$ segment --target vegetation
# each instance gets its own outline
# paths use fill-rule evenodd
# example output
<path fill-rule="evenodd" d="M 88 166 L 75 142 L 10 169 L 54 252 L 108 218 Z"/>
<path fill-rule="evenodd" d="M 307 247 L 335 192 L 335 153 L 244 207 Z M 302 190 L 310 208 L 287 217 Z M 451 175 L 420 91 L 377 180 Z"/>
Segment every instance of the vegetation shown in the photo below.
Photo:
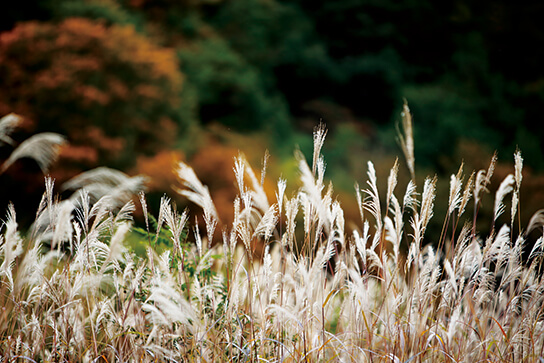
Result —
<path fill-rule="evenodd" d="M 387 147 L 404 97 L 410 99 L 419 120 L 414 134 L 419 146 L 417 151 L 419 163 L 440 169 L 453 160 L 458 143 L 468 139 L 509 154 L 522 142 L 527 166 L 544 171 L 541 143 L 544 133 L 537 127 L 543 95 L 542 50 L 538 47 L 524 47 L 519 44 L 539 44 L 543 35 L 540 25 L 543 4 L 509 4 L 486 0 L 475 4 L 462 0 L 435 2 L 424 0 L 385 1 L 341 0 L 332 3 L 303 0 L 214 1 L 126 0 L 32 0 L 34 6 L 15 4 L 0 15 L 0 80 L 0 114 L 15 112 L 33 120 L 44 131 L 64 131 L 74 146 L 88 146 L 76 131 L 93 124 L 99 157 L 85 162 L 85 168 L 105 164 L 130 169 L 131 157 L 121 158 L 119 133 L 127 133 L 126 153 L 151 155 L 179 146 L 189 154 L 202 145 L 194 145 L 191 126 L 220 123 L 240 132 L 264 130 L 275 136 L 273 146 L 277 155 L 289 155 L 295 131 L 308 132 L 320 118 L 335 132 L 335 124 L 350 122 L 367 126 L 362 134 Z M 175 136 L 170 144 L 152 132 L 165 127 Z M 153 135 L 148 141 L 141 133 Z"/>
<path fill-rule="evenodd" d="M 172 174 L 169 167 L 161 169 L 152 165 L 175 160 L 190 162 L 201 175 L 203 154 L 210 158 L 209 165 L 230 165 L 231 153 L 241 149 L 258 164 L 264 142 L 280 167 L 270 171 L 274 177 L 297 173 L 291 147 L 296 144 L 305 153 L 311 152 L 311 129 L 321 120 L 328 125 L 330 141 L 323 151 L 330 165 L 328 173 L 340 195 L 351 193 L 352 180 L 361 178 L 365 171 L 359 158 L 374 159 L 378 174 L 388 170 L 396 152 L 395 133 L 403 97 L 409 99 L 418 119 L 414 132 L 418 164 L 445 179 L 461 158 L 468 168 L 480 168 L 472 151 L 478 150 L 478 159 L 489 158 L 495 149 L 502 155 L 511 155 L 522 144 L 527 174 L 544 172 L 543 131 L 538 127 L 544 98 L 542 64 L 544 55 L 539 47 L 520 47 L 520 44 L 539 44 L 543 35 L 540 25 L 542 4 L 508 4 L 485 0 L 473 4 L 464 0 L 448 0 L 438 3 L 425 0 L 382 1 L 338 0 L 333 3 L 302 0 L 173 1 L 167 0 L 34 0 L 14 5 L 0 13 L 0 116 L 13 112 L 25 117 L 13 139 L 19 142 L 38 132 L 58 132 L 68 139 L 51 174 L 60 184 L 83 171 L 100 166 L 115 167 L 129 174 L 150 173 L 154 180 L 148 197 L 154 207 L 164 192 L 171 194 Z M 16 195 L 28 195 L 44 182 L 40 172 L 15 165 L 8 172 Z M 227 206 L 235 193 L 230 167 L 219 168 L 223 175 L 203 178 L 212 190 L 222 180 L 218 203 Z M 40 194 L 15 202 L 24 227 L 33 216 Z M 527 192 L 544 201 L 544 196 L 533 191 L 544 184 L 539 176 Z M 350 216 L 358 213 L 354 203 L 344 206 Z M 1 147 L 0 158 L 11 152 L 10 147 Z M 10 199 L 0 194 L 0 205 L 7 205 Z M 225 208 L 217 207 L 223 220 Z M 536 210 L 530 206 L 527 216 Z"/>
<path fill-rule="evenodd" d="M 290 196 L 286 189 L 294 180 L 278 179 L 275 196 L 270 199 L 264 189 L 265 169 L 259 178 L 242 154 L 235 159 L 234 171 L 239 193 L 232 203 L 233 222 L 218 231 L 219 218 L 208 188 L 201 183 L 191 167 L 179 161 L 176 172 L 184 187 L 178 192 L 200 207 L 203 213 L 179 212 L 168 197 L 162 197 L 158 218 L 149 217 L 145 194 L 140 192 L 138 198 L 145 217 L 144 227 L 136 227 L 134 236 L 146 245 L 145 258 L 140 258 L 122 242 L 132 232 L 135 204 L 130 198 L 142 189 L 142 182 L 108 169 L 99 169 L 75 178 L 63 188 L 76 190 L 68 200 L 55 198 L 53 180 L 46 178 L 46 190 L 31 229 L 27 233 L 19 230 L 14 206 L 10 205 L 2 225 L 0 265 L 0 348 L 5 358 L 32 361 L 347 361 L 360 362 L 399 361 L 536 361 L 544 356 L 542 259 L 543 255 L 543 212 L 536 213 L 527 227 L 519 224 L 523 159 L 519 151 L 515 153 L 515 169 L 501 183 L 495 194 L 490 235 L 481 235 L 475 224 L 481 218 L 479 211 L 492 180 L 497 160 L 494 156 L 488 167 L 464 177 L 463 166 L 451 176 L 449 198 L 436 199 L 437 177 L 427 177 L 421 185 L 414 178 L 399 186 L 399 163 L 394 163 L 381 193 L 373 163 L 368 161 L 366 187 L 356 185 L 355 198 L 360 211 L 360 222 L 354 227 L 347 226 L 342 205 L 336 200 L 332 185 L 324 184 L 325 162 L 321 151 L 327 131 L 321 127 L 314 130 L 314 150 L 310 165 L 300 152 L 296 152 L 301 186 Z M 410 170 L 415 170 L 410 112 L 405 105 L 403 116 L 404 132 L 401 143 Z M 442 233 L 430 235 L 427 228 L 435 213 L 435 202 L 447 206 Z"/>
<path fill-rule="evenodd" d="M 34 130 L 59 132 L 68 136 L 74 150 L 64 153 L 65 157 L 71 156 L 72 161 L 88 167 L 104 164 L 126 167 L 137 153 L 151 153 L 161 147 L 175 144 L 178 129 L 183 127 L 178 115 L 182 77 L 173 51 L 156 47 L 129 27 L 113 26 L 107 27 L 102 24 L 79 18 L 69 18 L 57 25 L 43 24 L 34 22 L 21 24 L 8 33 L 3 34 L 0 43 L 0 73 L 4 84 L 0 98 L 0 110 L 13 111 L 28 118 L 26 127 Z"/>
<path fill-rule="evenodd" d="M 413 0 L 394 1 L 346 0 L 327 1 L 293 0 L 33 0 L 13 3 L 0 12 L 0 117 L 0 154 L 0 211 L 5 210 L 0 229 L 0 361 L 236 361 L 351 361 L 355 362 L 466 361 L 532 362 L 544 360 L 542 258 L 544 254 L 544 177 L 543 128 L 538 127 L 544 95 L 543 47 L 524 45 L 542 43 L 542 4 Z M 407 169 L 399 165 L 395 140 L 398 128 Z M 413 126 L 409 108 L 399 100 L 409 98 L 418 120 Z M 327 123 L 330 135 L 325 145 L 325 126 L 310 131 L 319 119 Z M 513 166 L 491 152 L 514 156 Z M 250 167 L 262 162 L 260 176 Z"/>

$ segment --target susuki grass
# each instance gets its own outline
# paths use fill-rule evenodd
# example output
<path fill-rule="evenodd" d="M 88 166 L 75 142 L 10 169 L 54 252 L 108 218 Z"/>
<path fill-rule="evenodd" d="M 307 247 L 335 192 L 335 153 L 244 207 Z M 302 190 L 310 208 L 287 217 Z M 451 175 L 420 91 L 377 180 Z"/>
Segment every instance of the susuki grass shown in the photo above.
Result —
<path fill-rule="evenodd" d="M 314 133 L 314 151 L 311 165 L 299 152 L 300 188 L 289 196 L 285 187 L 298 181 L 278 180 L 275 198 L 269 199 L 260 180 L 242 155 L 233 162 L 239 193 L 233 204 L 234 223 L 217 231 L 218 217 L 210 193 L 187 164 L 177 166 L 183 195 L 203 209 L 201 217 L 177 210 L 167 197 L 162 198 L 158 217 L 148 217 L 145 195 L 134 198 L 144 209 L 145 228 L 138 230 L 147 244 L 147 258 L 139 258 L 124 247 L 123 240 L 132 227 L 133 198 L 143 189 L 143 182 L 103 168 L 71 181 L 64 188 L 75 190 L 72 199 L 58 200 L 53 193 L 53 180 L 46 179 L 46 190 L 32 229 L 24 234 L 18 230 L 15 207 L 8 206 L 0 237 L 0 351 L 4 361 L 138 361 L 329 362 L 333 361 L 368 362 L 532 362 L 544 359 L 543 289 L 542 268 L 543 236 L 532 245 L 525 244 L 529 230 L 542 229 L 544 212 L 537 213 L 527 228 L 517 227 L 522 160 L 520 151 L 515 154 L 515 168 L 496 191 L 491 233 L 481 236 L 476 228 L 483 193 L 488 192 L 497 157 L 493 157 L 488 169 L 473 172 L 465 181 L 463 167 L 451 177 L 449 200 L 436 200 L 436 177 L 428 177 L 421 186 L 416 183 L 411 131 L 400 138 L 412 178 L 407 185 L 398 185 L 399 163 L 394 163 L 381 195 L 373 163 L 369 161 L 367 179 L 355 192 L 362 218 L 356 228 L 347 229 L 341 204 L 336 200 L 332 184 L 325 184 L 325 162 L 320 151 L 327 133 L 321 126 Z M 441 235 L 426 234 L 436 203 L 449 203 Z M 404 130 L 412 129 L 408 107 L 404 107 Z M 510 213 L 509 223 L 498 224 L 499 216 Z M 169 246 L 162 254 L 154 247 L 160 243 Z M 203 219 L 205 230 L 198 229 L 198 218 Z M 507 198 L 512 199 L 510 211 L 505 208 Z"/>

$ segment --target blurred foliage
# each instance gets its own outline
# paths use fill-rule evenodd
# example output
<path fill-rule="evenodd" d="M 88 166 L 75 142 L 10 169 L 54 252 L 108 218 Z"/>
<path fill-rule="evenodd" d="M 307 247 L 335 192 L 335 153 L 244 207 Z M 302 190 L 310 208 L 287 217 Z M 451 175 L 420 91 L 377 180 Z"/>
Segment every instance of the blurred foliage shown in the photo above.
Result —
<path fill-rule="evenodd" d="M 61 0 L 50 5 L 50 10 L 54 18 L 61 19 L 73 17 L 86 18 L 93 20 L 99 20 L 108 25 L 131 25 L 139 32 L 145 32 L 145 23 L 142 15 L 122 7 L 119 3 L 114 0 L 91 0 L 87 1 L 73 0 Z"/>
<path fill-rule="evenodd" d="M 89 151 L 80 162 L 87 165 L 95 163 L 124 167 L 133 163 L 134 155 L 153 152 L 162 147 L 175 143 L 178 129 L 183 129 L 185 120 L 180 119 L 177 110 L 179 106 L 182 79 L 173 50 L 158 47 L 145 38 L 137 34 L 131 26 L 109 26 L 80 18 L 69 18 L 56 25 L 32 22 L 20 24 L 10 32 L 3 33 L 0 38 L 0 78 L 4 82 L 0 92 L 0 112 L 15 111 L 33 120 L 36 131 L 54 131 L 67 135 L 73 144 L 89 146 Z"/>
<path fill-rule="evenodd" d="M 263 81 L 257 69 L 249 63 L 231 48 L 223 39 L 216 37 L 196 41 L 189 46 L 179 50 L 178 54 L 183 72 L 187 75 L 186 93 L 193 91 L 199 110 L 200 121 L 205 124 L 215 121 L 219 121 L 225 125 L 241 131 L 247 131 L 266 128 L 272 130 L 288 129 L 288 111 L 279 95 L 274 96 L 268 94 L 263 86 Z"/>
<path fill-rule="evenodd" d="M 544 131 L 540 106 L 544 100 L 544 47 L 535 46 L 544 42 L 544 29 L 540 25 L 544 10 L 544 3 L 532 2 L 522 4 L 492 1 L 440 0 L 339 0 L 335 1 L 287 0 L 31 0 L 28 6 L 17 2 L 0 14 L 0 114 L 17 112 L 28 117 L 28 131 L 56 131 L 67 135 L 72 143 L 63 150 L 60 176 L 77 170 L 68 161 L 82 169 L 104 163 L 161 178 L 149 187 L 159 195 L 162 188 L 170 188 L 175 177 L 169 166 L 184 157 L 204 173 L 206 182 L 214 185 L 227 211 L 233 194 L 231 160 L 238 148 L 261 157 L 265 146 L 279 159 L 273 176 L 297 173 L 292 154 L 294 146 L 311 155 L 311 131 L 322 119 L 330 131 L 324 151 L 328 164 L 328 175 L 340 188 L 352 190 L 353 180 L 364 178 L 367 157 L 384 154 L 384 170 L 390 169 L 390 154 L 399 154 L 395 134 L 403 98 L 407 99 L 414 115 L 416 165 L 433 173 L 454 173 L 467 145 L 478 144 L 485 158 L 496 148 L 504 159 L 520 146 L 529 171 L 544 172 Z"/>

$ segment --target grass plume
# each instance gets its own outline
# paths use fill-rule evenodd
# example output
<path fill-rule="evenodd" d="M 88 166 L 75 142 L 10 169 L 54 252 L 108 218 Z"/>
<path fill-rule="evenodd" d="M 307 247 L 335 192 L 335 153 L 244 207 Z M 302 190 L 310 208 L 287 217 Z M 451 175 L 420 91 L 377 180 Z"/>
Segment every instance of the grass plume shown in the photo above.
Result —
<path fill-rule="evenodd" d="M 488 224 L 495 226 L 488 235 L 480 235 L 475 228 L 482 193 L 489 188 L 497 157 L 492 159 L 489 169 L 473 172 L 463 187 L 463 168 L 451 176 L 449 199 L 436 200 L 437 177 L 427 177 L 419 187 L 413 174 L 407 185 L 399 185 L 397 161 L 390 171 L 384 200 L 380 197 L 374 163 L 368 162 L 367 189 L 355 189 L 361 216 L 360 224 L 349 228 L 331 184 L 324 182 L 325 164 L 321 151 L 327 131 L 322 127 L 316 128 L 312 167 L 297 153 L 301 187 L 289 197 L 285 195 L 287 180 L 278 180 L 275 202 L 271 203 L 263 189 L 264 169 L 258 179 L 244 156 L 236 158 L 233 167 L 240 193 L 233 202 L 233 224 L 224 226 L 220 240 L 214 233 L 218 218 L 210 193 L 187 164 L 179 164 L 180 193 L 202 208 L 206 226 L 205 237 L 188 211 L 179 212 L 168 197 L 162 197 L 158 218 L 145 217 L 147 256 L 140 259 L 122 243 L 131 232 L 134 204 L 128 197 L 138 198 L 145 212 L 149 208 L 141 188 L 142 181 L 103 168 L 71 180 L 65 187 L 76 191 L 74 197 L 62 201 L 53 194 L 53 182 L 50 178 L 33 227 L 28 233 L 18 230 L 15 208 L 9 204 L 0 231 L 0 353 L 9 361 L 120 361 L 165 362 L 206 361 L 255 362 L 259 361 L 434 362 L 530 362 L 544 359 L 544 282 L 541 272 L 543 254 L 544 212 L 536 213 L 524 233 L 512 234 L 513 223 L 498 225 L 507 194 L 520 192 L 522 159 L 520 153 L 515 155 L 516 167 L 495 192 L 494 214 Z M 447 203 L 443 236 L 428 235 L 428 223 L 434 216 L 435 203 Z M 529 233 L 539 232 L 527 261 L 522 258 Z M 409 165 L 413 160 L 407 127 L 403 145 Z M 168 246 L 160 252 L 155 248 L 160 242 Z M 453 233 L 445 237 L 449 219 Z M 475 210 L 466 207 L 473 196 Z M 254 253 L 258 245 L 264 246 L 262 254 Z M 111 200 L 121 193 L 124 197 L 115 202 Z M 447 237 L 450 248 L 443 250 Z"/>

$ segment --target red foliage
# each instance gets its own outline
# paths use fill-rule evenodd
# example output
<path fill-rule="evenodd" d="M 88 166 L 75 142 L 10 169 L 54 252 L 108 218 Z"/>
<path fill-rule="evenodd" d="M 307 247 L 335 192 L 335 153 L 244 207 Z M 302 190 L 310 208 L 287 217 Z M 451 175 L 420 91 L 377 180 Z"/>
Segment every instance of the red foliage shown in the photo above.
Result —
<path fill-rule="evenodd" d="M 15 112 L 34 120 L 34 131 L 56 131 L 68 136 L 71 142 L 77 146 L 78 156 L 83 161 L 122 167 L 134 163 L 134 156 L 141 153 L 154 153 L 171 145 L 176 138 L 181 121 L 177 119 L 182 78 L 174 51 L 156 46 L 129 26 L 109 26 L 85 19 L 71 18 L 57 24 L 32 22 L 22 23 L 9 32 L 0 34 L 0 114 Z M 80 155 L 83 150 L 90 150 L 87 157 Z"/>

